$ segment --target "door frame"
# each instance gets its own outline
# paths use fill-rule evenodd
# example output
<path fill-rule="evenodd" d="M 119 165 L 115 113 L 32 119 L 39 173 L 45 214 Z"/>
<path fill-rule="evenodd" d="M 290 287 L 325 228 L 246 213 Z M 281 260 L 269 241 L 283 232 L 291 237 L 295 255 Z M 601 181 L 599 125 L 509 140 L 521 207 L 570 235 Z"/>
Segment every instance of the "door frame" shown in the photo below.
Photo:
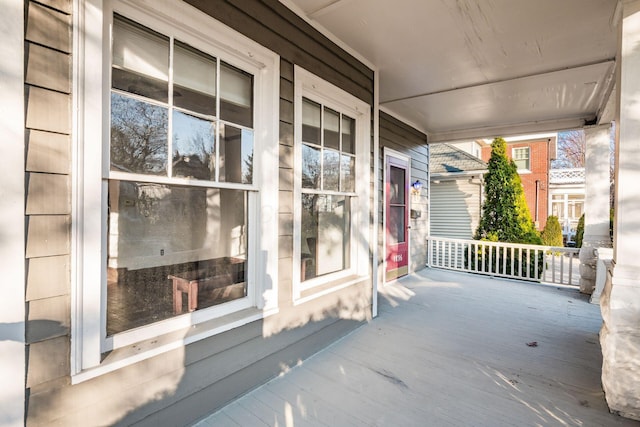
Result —
<path fill-rule="evenodd" d="M 407 181 L 410 186 L 411 180 L 411 157 L 388 147 L 383 147 L 383 158 L 382 201 L 383 205 L 382 238 L 382 248 L 384 256 L 382 257 L 383 285 L 391 283 L 399 278 L 387 280 L 387 220 L 388 216 L 387 207 L 387 189 L 386 185 L 388 177 L 388 166 L 387 157 L 392 157 L 407 163 Z M 407 275 L 411 268 L 411 236 L 410 217 L 409 213 L 411 208 L 410 204 L 411 202 L 410 191 L 407 187 L 406 204 L 406 211 L 405 230 L 407 238 Z"/>

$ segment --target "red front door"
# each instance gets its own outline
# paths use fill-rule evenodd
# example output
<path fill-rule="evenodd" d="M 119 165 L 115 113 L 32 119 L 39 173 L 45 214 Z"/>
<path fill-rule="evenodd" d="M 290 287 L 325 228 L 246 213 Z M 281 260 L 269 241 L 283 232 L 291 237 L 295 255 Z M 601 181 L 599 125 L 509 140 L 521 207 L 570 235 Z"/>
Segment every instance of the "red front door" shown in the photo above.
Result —
<path fill-rule="evenodd" d="M 386 280 L 389 281 L 408 274 L 408 236 L 409 214 L 409 164 L 407 160 L 387 154 L 385 158 L 385 217 L 386 239 Z"/>

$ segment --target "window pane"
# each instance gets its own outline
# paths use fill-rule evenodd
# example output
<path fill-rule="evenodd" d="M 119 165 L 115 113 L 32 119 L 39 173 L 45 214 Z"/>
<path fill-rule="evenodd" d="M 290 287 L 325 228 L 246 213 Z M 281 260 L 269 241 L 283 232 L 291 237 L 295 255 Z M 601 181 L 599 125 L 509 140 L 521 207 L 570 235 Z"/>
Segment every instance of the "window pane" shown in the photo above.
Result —
<path fill-rule="evenodd" d="M 302 112 L 302 141 L 310 143 L 320 145 L 321 140 L 320 136 L 321 116 L 321 112 L 320 105 L 307 99 L 303 99 Z"/>
<path fill-rule="evenodd" d="M 342 182 L 341 187 L 341 191 L 350 192 L 355 192 L 355 157 L 343 154 L 341 157 L 341 178 Z"/>
<path fill-rule="evenodd" d="M 340 124 L 340 118 L 338 113 L 332 110 L 325 107 L 324 112 L 324 146 L 330 148 L 338 150 L 340 149 L 340 132 L 339 128 Z"/>
<path fill-rule="evenodd" d="M 352 154 L 355 154 L 355 120 L 349 117 L 343 116 L 342 119 L 342 151 Z"/>
<path fill-rule="evenodd" d="M 174 110 L 173 117 L 173 151 L 172 158 L 173 176 L 193 178 L 203 180 L 215 180 L 215 126 L 212 122 L 179 112 Z"/>
<path fill-rule="evenodd" d="M 247 293 L 245 278 L 247 250 L 247 197 L 244 191 L 121 181 L 109 181 L 107 332 L 110 335 L 172 317 L 185 312 L 208 307 L 244 297 Z M 190 300 L 188 281 L 193 281 Z"/>
<path fill-rule="evenodd" d="M 387 226 L 389 233 L 389 244 L 393 244 L 392 245 L 405 242 L 405 206 L 390 206 L 389 211 Z"/>
<path fill-rule="evenodd" d="M 302 187 L 307 188 L 320 189 L 320 149 L 303 144 L 302 147 Z"/>
<path fill-rule="evenodd" d="M 187 45 L 176 42 L 174 49 L 174 72 L 173 76 L 174 82 L 173 95 L 174 101 L 174 105 L 197 112 L 210 115 L 215 115 L 216 111 L 216 62 L 215 58 L 209 56 Z"/>
<path fill-rule="evenodd" d="M 322 186 L 324 190 L 337 191 L 339 190 L 340 160 L 339 152 L 333 150 L 325 149 L 323 151 L 323 184 Z"/>
<path fill-rule="evenodd" d="M 304 280 L 350 268 L 350 198 L 343 196 L 308 194 L 302 194 L 301 249 L 301 280 Z"/>
<path fill-rule="evenodd" d="M 223 182 L 230 182 L 252 184 L 253 166 L 253 131 L 238 128 L 228 125 L 221 125 L 220 140 L 220 173 L 219 180 Z"/>
<path fill-rule="evenodd" d="M 395 204 L 405 204 L 406 180 L 406 170 L 398 167 L 390 166 L 390 175 L 389 179 L 390 191 L 390 203 Z"/>
<path fill-rule="evenodd" d="M 522 148 L 513 148 L 513 158 L 515 163 L 518 169 L 529 169 L 529 147 L 524 147 Z"/>
<path fill-rule="evenodd" d="M 169 39 L 150 30 L 118 16 L 115 16 L 113 30 L 113 61 L 112 84 L 114 88 L 158 100 L 167 103 L 168 95 L 169 47 Z"/>
<path fill-rule="evenodd" d="M 111 98 L 111 134 L 110 157 L 110 169 L 116 171 L 160 175 L 166 174 L 168 148 L 167 144 L 168 114 L 165 108 L 130 98 L 113 92 Z"/>
<path fill-rule="evenodd" d="M 222 119 L 241 125 L 249 127 L 253 127 L 253 76 L 226 64 L 222 64 L 220 68 L 220 98 L 221 96 L 220 114 Z"/>

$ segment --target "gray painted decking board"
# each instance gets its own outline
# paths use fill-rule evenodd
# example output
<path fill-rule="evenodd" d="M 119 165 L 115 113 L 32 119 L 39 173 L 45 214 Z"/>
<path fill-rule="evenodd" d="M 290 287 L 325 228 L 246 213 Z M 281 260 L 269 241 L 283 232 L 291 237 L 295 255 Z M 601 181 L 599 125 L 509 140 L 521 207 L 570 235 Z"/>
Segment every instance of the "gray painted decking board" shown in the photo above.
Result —
<path fill-rule="evenodd" d="M 592 305 L 577 290 L 426 269 L 384 289 L 380 296 L 380 316 L 282 376 L 245 396 L 200 422 L 197 426 L 241 425 L 248 413 L 268 426 L 435 425 L 529 425 L 636 426 L 640 423 L 610 414 L 605 403 L 600 381 L 601 357 L 598 336 L 601 320 L 598 306 Z M 538 346 L 527 346 L 535 340 Z"/>

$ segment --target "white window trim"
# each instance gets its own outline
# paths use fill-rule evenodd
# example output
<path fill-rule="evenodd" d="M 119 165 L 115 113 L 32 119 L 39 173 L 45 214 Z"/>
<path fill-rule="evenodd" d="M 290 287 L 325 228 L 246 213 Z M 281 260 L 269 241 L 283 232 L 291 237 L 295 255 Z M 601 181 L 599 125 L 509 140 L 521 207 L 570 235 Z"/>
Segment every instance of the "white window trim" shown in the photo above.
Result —
<path fill-rule="evenodd" d="M 370 183 L 371 107 L 367 103 L 296 65 L 294 71 L 294 193 L 293 268 L 293 300 L 295 304 L 300 304 L 357 283 L 369 277 L 370 273 L 369 263 L 370 235 L 369 215 L 371 210 L 370 201 Z M 342 113 L 356 120 L 356 171 L 355 180 L 356 186 L 351 207 L 351 268 L 302 282 L 300 278 L 301 230 L 301 202 L 302 190 L 301 185 L 302 129 L 302 97 L 310 99 Z M 306 297 L 301 298 L 302 292 L 334 282 L 335 285 Z"/>
<path fill-rule="evenodd" d="M 231 329 L 277 312 L 278 254 L 278 171 L 273 165 L 278 165 L 279 85 L 279 56 L 267 49 L 185 3 L 177 0 L 74 0 L 74 110 L 73 165 L 74 169 L 72 219 L 72 333 L 71 366 L 72 382 L 77 383 L 187 344 Z M 260 162 L 254 166 L 255 181 L 260 192 L 248 192 L 255 200 L 247 215 L 257 231 L 247 236 L 254 260 L 249 270 L 253 269 L 255 281 L 252 310 L 236 311 L 245 307 L 240 303 L 227 305 L 234 311 L 228 313 L 218 310 L 195 312 L 142 328 L 147 332 L 126 334 L 118 345 L 127 345 L 133 342 L 146 342 L 145 351 L 129 354 L 122 348 L 121 354 L 101 360 L 107 341 L 105 336 L 106 300 L 106 182 L 108 143 L 109 119 L 107 115 L 110 86 L 109 73 L 111 61 L 108 45 L 111 18 L 114 10 L 145 25 L 150 21 L 170 31 L 176 31 L 196 46 L 213 47 L 221 60 L 254 73 L 255 102 L 255 148 L 260 154 Z M 149 341 L 149 335 L 163 334 L 155 339 Z"/>
<path fill-rule="evenodd" d="M 528 163 L 529 167 L 527 168 L 517 168 L 518 172 L 523 173 L 527 173 L 531 172 L 531 147 L 529 146 L 524 146 L 520 147 L 512 147 L 512 149 L 511 156 L 515 164 L 515 151 L 517 150 L 526 149 L 528 153 Z"/>

